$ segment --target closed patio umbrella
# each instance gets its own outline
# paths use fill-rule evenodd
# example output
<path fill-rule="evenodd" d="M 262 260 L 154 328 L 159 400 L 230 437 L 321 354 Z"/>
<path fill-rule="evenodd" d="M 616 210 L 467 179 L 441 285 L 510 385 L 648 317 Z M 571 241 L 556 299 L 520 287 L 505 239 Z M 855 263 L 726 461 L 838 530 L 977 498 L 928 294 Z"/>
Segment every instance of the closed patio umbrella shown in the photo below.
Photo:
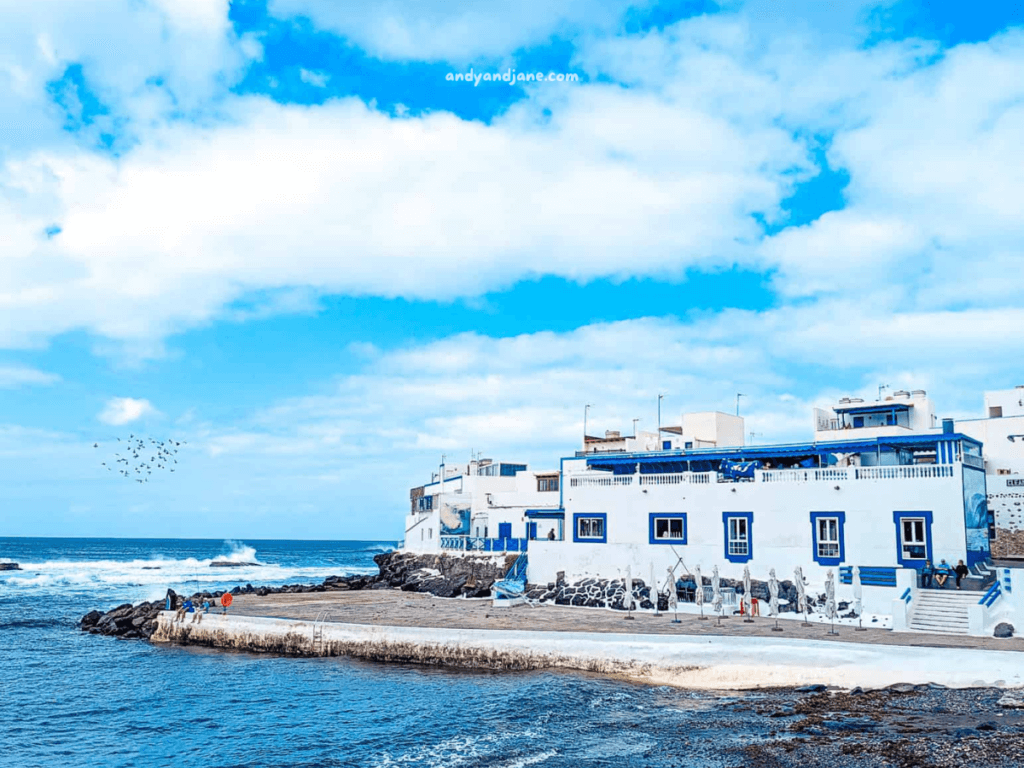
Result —
<path fill-rule="evenodd" d="M 704 589 L 700 567 L 698 564 L 694 570 L 695 591 L 694 596 L 694 602 L 701 608 L 701 617 L 703 620 Z"/>
<path fill-rule="evenodd" d="M 752 616 L 751 581 L 749 567 L 745 565 L 743 572 L 743 587 L 744 593 L 742 598 L 744 610 L 746 617 L 745 621 L 749 622 L 753 621 Z"/>
<path fill-rule="evenodd" d="M 775 568 L 769 570 L 768 590 L 769 588 L 769 607 L 771 616 L 779 616 L 779 582 L 776 575 Z"/>
<path fill-rule="evenodd" d="M 723 598 L 720 587 L 720 578 L 717 564 L 713 567 L 712 578 L 712 588 L 713 608 L 716 612 L 721 613 L 723 609 Z"/>

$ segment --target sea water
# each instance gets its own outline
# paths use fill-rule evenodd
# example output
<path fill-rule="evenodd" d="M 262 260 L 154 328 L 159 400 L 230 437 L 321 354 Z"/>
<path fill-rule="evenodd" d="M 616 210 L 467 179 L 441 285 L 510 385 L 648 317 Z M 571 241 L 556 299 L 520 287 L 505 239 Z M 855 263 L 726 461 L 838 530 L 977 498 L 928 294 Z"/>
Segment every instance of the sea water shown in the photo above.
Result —
<path fill-rule="evenodd" d="M 0 766 L 164 766 L 214 768 L 220 766 L 489 766 L 507 768 L 519 766 L 720 766 L 740 764 L 736 750 L 758 737 L 763 726 L 729 704 L 742 695 L 677 691 L 576 674 L 540 672 L 489 673 L 360 662 L 342 658 L 288 658 L 161 645 L 81 633 L 76 622 L 88 611 L 163 597 L 168 586 L 180 593 L 246 586 L 317 583 L 330 575 L 376 573 L 373 555 L 393 549 L 394 542 L 330 542 L 0 538 L 0 560 L 18 561 L 24 570 L 0 572 Z M 209 568 L 215 558 L 260 565 L 228 569 Z"/>

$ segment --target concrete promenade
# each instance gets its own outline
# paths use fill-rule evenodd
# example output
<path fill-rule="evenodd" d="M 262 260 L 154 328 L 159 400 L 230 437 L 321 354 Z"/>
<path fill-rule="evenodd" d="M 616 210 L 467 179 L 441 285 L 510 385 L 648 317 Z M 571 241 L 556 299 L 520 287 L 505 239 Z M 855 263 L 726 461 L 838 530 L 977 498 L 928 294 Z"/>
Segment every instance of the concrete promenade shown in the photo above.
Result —
<path fill-rule="evenodd" d="M 779 621 L 782 632 L 773 632 L 774 619 L 756 616 L 752 624 L 735 615 L 720 621 L 708 612 L 708 620 L 701 621 L 696 614 L 679 612 L 680 625 L 671 623 L 672 615 L 665 613 L 657 617 L 646 611 L 634 612 L 634 620 L 626 620 L 624 612 L 550 605 L 497 608 L 488 600 L 444 599 L 425 594 L 388 590 L 237 596 L 230 610 L 232 615 L 306 620 L 313 621 L 319 613 L 327 611 L 329 622 L 383 626 L 492 630 L 518 630 L 560 632 L 611 633 L 739 637 L 763 637 L 920 647 L 985 649 L 1005 651 L 1024 651 L 1024 638 L 1007 639 L 901 632 L 869 628 L 861 632 L 848 625 L 836 625 L 837 635 L 829 635 L 829 623 L 816 623 L 804 628 L 801 621 L 787 618 Z"/>
<path fill-rule="evenodd" d="M 346 656 L 374 661 L 497 670 L 564 669 L 614 676 L 649 684 L 713 690 L 746 689 L 819 684 L 844 688 L 880 688 L 899 683 L 935 683 L 951 687 L 1024 687 L 1024 645 L 1021 641 L 899 633 L 842 627 L 838 636 L 828 634 L 828 625 L 800 626 L 800 621 L 782 621 L 783 632 L 773 632 L 774 620 L 756 619 L 752 625 L 736 617 L 703 621 L 692 615 L 681 615 L 682 624 L 672 624 L 669 615 L 638 614 L 631 622 L 620 612 L 551 606 L 496 608 L 488 601 L 449 600 L 398 591 L 374 591 L 238 597 L 228 614 L 188 615 L 183 623 L 171 612 L 161 612 L 153 641 L 287 655 Z"/>

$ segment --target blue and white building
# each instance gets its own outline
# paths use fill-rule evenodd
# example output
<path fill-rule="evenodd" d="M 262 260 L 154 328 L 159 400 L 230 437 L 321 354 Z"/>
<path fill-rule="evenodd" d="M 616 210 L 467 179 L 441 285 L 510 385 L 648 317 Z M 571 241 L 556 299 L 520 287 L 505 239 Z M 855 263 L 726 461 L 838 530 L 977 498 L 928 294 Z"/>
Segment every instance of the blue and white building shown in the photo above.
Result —
<path fill-rule="evenodd" d="M 830 407 L 814 409 L 812 440 L 791 444 L 744 446 L 742 418 L 725 414 L 686 414 L 680 426 L 663 427 L 660 434 L 587 436 L 581 450 L 560 460 L 559 471 L 497 474 L 502 487 L 489 487 L 472 464 L 441 481 L 414 490 L 414 504 L 440 504 L 447 510 L 463 503 L 464 515 L 426 524 L 444 526 L 445 534 L 433 544 L 427 535 L 422 547 L 443 550 L 528 551 L 528 578 L 531 583 L 622 578 L 627 570 L 645 579 L 653 567 L 660 580 L 669 568 L 679 575 L 699 566 L 706 575 L 716 566 L 723 577 L 739 580 L 747 567 L 755 579 L 766 580 L 771 568 L 784 581 L 801 567 L 811 592 L 822 590 L 829 569 L 839 575 L 839 600 L 851 599 L 851 568 L 857 565 L 863 577 L 863 611 L 892 616 L 897 628 L 912 623 L 911 601 L 919 589 L 916 573 L 928 561 L 964 562 L 990 583 L 1011 585 L 1011 574 L 994 568 L 991 548 L 999 532 L 1024 529 L 1024 388 L 987 394 L 984 419 L 939 419 L 925 391 L 899 391 L 871 403 L 846 397 Z M 998 612 L 962 607 L 964 627 L 970 612 L 973 631 L 982 632 Z M 415 530 L 423 524 L 413 509 L 406 548 L 416 549 Z M 980 596 L 959 595 L 964 606 Z"/>

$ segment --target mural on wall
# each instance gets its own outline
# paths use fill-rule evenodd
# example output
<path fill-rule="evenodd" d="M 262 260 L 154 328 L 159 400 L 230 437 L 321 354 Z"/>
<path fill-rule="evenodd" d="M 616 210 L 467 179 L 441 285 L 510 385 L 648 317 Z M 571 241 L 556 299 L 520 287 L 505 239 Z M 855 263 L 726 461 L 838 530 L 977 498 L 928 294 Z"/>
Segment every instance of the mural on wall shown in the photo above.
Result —
<path fill-rule="evenodd" d="M 456 508 L 445 506 L 440 512 L 441 532 L 442 535 L 468 535 L 470 528 L 470 508 Z"/>
<path fill-rule="evenodd" d="M 967 558 L 969 564 L 987 559 L 989 555 L 989 519 L 986 489 L 986 478 L 982 471 L 965 467 L 963 471 L 964 477 L 963 487 Z"/>

